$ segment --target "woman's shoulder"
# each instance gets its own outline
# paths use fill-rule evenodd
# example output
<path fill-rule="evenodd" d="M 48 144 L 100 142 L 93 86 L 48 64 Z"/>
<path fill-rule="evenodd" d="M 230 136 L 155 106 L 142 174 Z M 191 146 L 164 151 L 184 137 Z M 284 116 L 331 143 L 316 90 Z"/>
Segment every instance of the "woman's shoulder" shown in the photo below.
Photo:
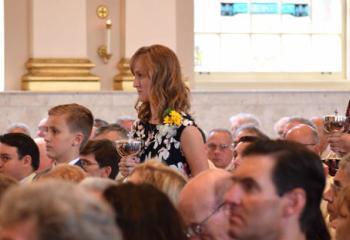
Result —
<path fill-rule="evenodd" d="M 182 120 L 181 125 L 185 126 L 183 127 L 190 126 L 196 126 L 196 124 L 194 118 L 189 113 L 181 112 Z"/>
<path fill-rule="evenodd" d="M 137 119 L 133 122 L 133 126 L 135 126 L 136 124 L 136 126 L 140 124 L 141 122 L 142 124 L 142 120 L 138 118 L 139 119 Z"/>
<path fill-rule="evenodd" d="M 203 131 L 196 123 L 194 119 L 191 114 L 181 112 L 181 114 L 183 117 L 182 124 L 179 131 L 180 135 L 181 135 L 183 131 L 184 131 L 186 127 L 190 127 L 191 126 L 196 127 L 194 128 L 198 130 L 191 130 L 194 131 L 199 131 L 202 137 L 204 142 L 205 142 L 206 136 L 205 138 L 205 133 Z"/>

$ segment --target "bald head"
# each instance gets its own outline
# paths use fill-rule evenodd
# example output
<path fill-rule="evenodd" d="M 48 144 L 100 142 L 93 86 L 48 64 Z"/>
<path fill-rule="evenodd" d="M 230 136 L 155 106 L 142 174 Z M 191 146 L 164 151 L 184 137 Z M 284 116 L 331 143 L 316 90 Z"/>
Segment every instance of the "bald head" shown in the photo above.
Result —
<path fill-rule="evenodd" d="M 312 121 L 306 118 L 300 117 L 289 117 L 289 118 L 285 124 L 284 125 L 282 136 L 283 136 L 282 139 L 286 139 L 286 135 L 289 130 L 298 125 L 303 124 L 307 125 L 315 129 L 316 129 L 316 127 L 312 122 Z"/>
<path fill-rule="evenodd" d="M 278 137 L 282 139 L 283 137 L 284 130 L 285 126 L 288 122 L 290 118 L 291 117 L 286 116 L 281 118 L 274 124 L 274 130 Z"/>
<path fill-rule="evenodd" d="M 42 119 L 41 119 L 39 123 L 38 124 L 38 128 L 36 133 L 37 137 L 41 137 L 42 138 L 44 137 L 46 132 L 47 132 L 47 117 L 46 117 Z"/>
<path fill-rule="evenodd" d="M 260 123 L 259 119 L 254 115 L 249 113 L 239 113 L 230 117 L 231 129 L 232 133 L 235 133 L 237 129 L 241 126 L 246 125 L 252 125 L 256 127 L 257 128 L 259 128 L 261 124 Z"/>
<path fill-rule="evenodd" d="M 222 239 L 224 240 L 229 239 L 227 235 L 228 220 L 223 211 L 217 208 L 223 203 L 223 200 L 224 195 L 230 183 L 230 173 L 224 170 L 218 169 L 211 169 L 203 172 L 196 176 L 187 183 L 180 193 L 178 205 L 178 209 L 184 220 L 187 226 L 200 223 L 209 216 L 211 216 L 203 225 L 203 235 L 211 239 Z"/>
<path fill-rule="evenodd" d="M 316 130 L 310 126 L 305 124 L 300 124 L 290 129 L 286 134 L 286 140 L 293 141 L 303 144 L 304 146 L 318 154 L 320 154 L 319 145 L 319 138 L 318 134 Z"/>

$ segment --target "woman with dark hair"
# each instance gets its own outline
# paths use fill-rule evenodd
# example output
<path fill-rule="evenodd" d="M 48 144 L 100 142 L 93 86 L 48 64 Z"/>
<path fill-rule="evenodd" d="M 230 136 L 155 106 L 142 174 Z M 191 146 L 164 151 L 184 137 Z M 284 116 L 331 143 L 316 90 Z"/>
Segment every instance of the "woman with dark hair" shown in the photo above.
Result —
<path fill-rule="evenodd" d="M 122 158 L 119 165 L 121 174 L 126 177 L 130 174 L 137 162 L 142 162 L 151 158 L 157 158 L 166 164 L 177 169 L 182 173 L 188 176 L 193 176 L 208 168 L 207 158 L 205 153 L 204 140 L 202 132 L 197 126 L 193 119 L 189 114 L 190 108 L 190 92 L 183 80 L 179 61 L 175 53 L 167 47 L 160 45 L 153 45 L 138 49 L 131 59 L 130 63 L 131 71 L 135 77 L 133 84 L 138 93 L 138 99 L 135 105 L 138 114 L 138 118 L 134 123 L 131 134 L 134 138 L 144 141 L 144 146 L 140 153 L 135 157 Z"/>
<path fill-rule="evenodd" d="M 105 190 L 104 197 L 111 205 L 114 209 L 116 213 L 116 223 L 122 231 L 124 240 L 186 240 L 182 221 L 177 211 L 167 196 L 163 192 L 148 184 L 139 184 L 127 183 L 116 186 L 112 186 Z"/>

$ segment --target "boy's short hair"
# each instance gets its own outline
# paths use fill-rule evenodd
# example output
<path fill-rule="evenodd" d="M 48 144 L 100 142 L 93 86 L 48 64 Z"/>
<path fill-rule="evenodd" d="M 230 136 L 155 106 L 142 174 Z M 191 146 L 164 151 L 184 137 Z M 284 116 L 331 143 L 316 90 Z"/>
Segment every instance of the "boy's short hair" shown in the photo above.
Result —
<path fill-rule="evenodd" d="M 48 113 L 49 116 L 64 115 L 66 116 L 66 120 L 67 124 L 68 125 L 71 132 L 82 132 L 84 136 L 84 138 L 81 146 L 84 146 L 87 142 L 91 134 L 92 129 L 94 122 L 94 120 L 93 115 L 89 109 L 84 106 L 74 103 L 70 104 L 59 105 L 54 107 L 49 110 Z"/>

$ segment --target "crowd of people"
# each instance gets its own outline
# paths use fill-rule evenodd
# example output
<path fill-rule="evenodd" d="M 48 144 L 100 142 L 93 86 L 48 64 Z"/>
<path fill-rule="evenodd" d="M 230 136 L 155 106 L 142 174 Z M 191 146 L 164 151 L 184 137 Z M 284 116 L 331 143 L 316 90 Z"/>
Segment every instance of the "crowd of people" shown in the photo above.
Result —
<path fill-rule="evenodd" d="M 173 51 L 161 44 L 140 48 L 131 59 L 131 71 L 135 77 L 134 85 L 139 95 L 135 107 L 137 118 L 120 117 L 113 124 L 95 117 L 87 107 L 74 103 L 53 106 L 39 123 L 35 137 L 24 123 L 13 123 L 0 138 L 0 239 L 29 240 L 75 240 L 79 239 L 170 240 L 192 239 L 215 240 L 237 239 L 286 240 L 324 240 L 333 239 L 344 240 L 350 238 L 350 149 L 350 134 L 345 129 L 335 132 L 327 131 L 322 117 L 309 118 L 286 116 L 273 124 L 277 137 L 267 136 L 263 131 L 258 117 L 248 113 L 238 113 L 229 119 L 231 129 L 216 128 L 205 133 L 191 116 L 189 90 L 182 79 L 180 64 Z M 143 142 L 140 152 L 127 156 L 120 156 L 116 150 L 116 140 L 135 138 Z"/>

